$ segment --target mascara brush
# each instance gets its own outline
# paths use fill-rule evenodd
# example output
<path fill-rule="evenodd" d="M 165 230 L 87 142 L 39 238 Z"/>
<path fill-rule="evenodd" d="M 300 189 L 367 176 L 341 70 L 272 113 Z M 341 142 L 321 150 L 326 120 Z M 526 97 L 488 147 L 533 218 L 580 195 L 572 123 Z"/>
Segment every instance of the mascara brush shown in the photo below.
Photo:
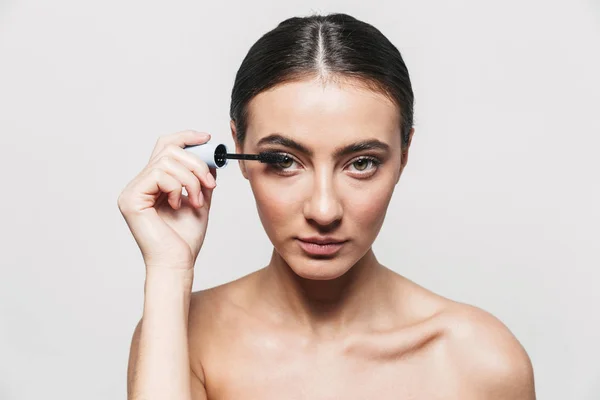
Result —
<path fill-rule="evenodd" d="M 258 154 L 238 154 L 234 153 L 218 154 L 214 157 L 218 157 L 222 159 L 250 160 L 257 160 L 263 163 L 281 163 L 287 160 L 288 156 L 284 154 L 279 153 L 267 152 L 262 152 Z"/>
<path fill-rule="evenodd" d="M 209 167 L 218 169 L 226 166 L 229 159 L 246 160 L 256 160 L 265 163 L 275 164 L 285 162 L 288 158 L 288 156 L 284 154 L 271 152 L 262 152 L 258 154 L 244 154 L 228 153 L 227 145 L 221 144 L 204 143 L 199 145 L 191 145 L 184 147 L 184 149 L 200 157 Z"/>

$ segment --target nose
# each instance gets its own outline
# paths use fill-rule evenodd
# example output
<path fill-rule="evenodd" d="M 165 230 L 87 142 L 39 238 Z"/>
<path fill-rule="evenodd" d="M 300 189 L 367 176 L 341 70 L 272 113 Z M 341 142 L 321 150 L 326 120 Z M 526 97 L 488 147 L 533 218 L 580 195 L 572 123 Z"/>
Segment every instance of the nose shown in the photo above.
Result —
<path fill-rule="evenodd" d="M 304 215 L 307 220 L 312 221 L 318 225 L 325 228 L 331 227 L 338 224 L 341 219 L 343 214 L 343 207 L 337 192 L 330 171 L 322 171 L 320 172 L 315 172 L 315 177 L 313 185 L 313 189 L 306 201 L 304 207 Z"/>

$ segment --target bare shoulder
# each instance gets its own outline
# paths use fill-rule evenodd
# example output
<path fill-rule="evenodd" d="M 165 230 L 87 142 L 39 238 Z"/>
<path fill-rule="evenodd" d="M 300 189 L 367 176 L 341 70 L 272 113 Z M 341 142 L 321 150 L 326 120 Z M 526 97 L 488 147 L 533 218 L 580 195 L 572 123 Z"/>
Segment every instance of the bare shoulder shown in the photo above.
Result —
<path fill-rule="evenodd" d="M 450 301 L 448 305 L 438 316 L 438 320 L 445 334 L 446 354 L 459 380 L 465 382 L 465 389 L 476 398 L 496 399 L 531 400 L 535 399 L 533 368 L 529 357 L 522 345 L 507 327 L 497 318 L 490 313 L 474 306 Z"/>
<path fill-rule="evenodd" d="M 253 284 L 257 275 L 258 271 L 230 282 L 204 290 L 193 292 L 191 299 L 188 324 L 192 330 L 197 330 L 208 331 L 219 325 L 236 322 L 239 313 L 244 313 L 248 303 L 248 299 L 254 287 Z"/>
<path fill-rule="evenodd" d="M 439 341 L 442 357 L 438 360 L 443 369 L 454 374 L 454 381 L 459 382 L 464 394 L 461 398 L 484 398 L 492 400 L 508 399 L 515 400 L 535 400 L 534 380 L 532 364 L 528 355 L 524 348 L 507 326 L 492 314 L 480 308 L 467 304 L 453 301 L 430 291 L 408 279 L 401 277 L 398 281 L 403 292 L 408 293 L 410 308 L 403 313 L 412 313 L 420 329 L 439 333 Z"/>
<path fill-rule="evenodd" d="M 239 332 L 239 326 L 244 323 L 245 317 L 248 313 L 246 309 L 249 303 L 247 300 L 256 272 L 233 281 L 207 289 L 193 292 L 191 297 L 188 321 L 188 335 L 190 362 L 193 371 L 203 384 L 205 380 L 205 372 L 202 364 L 203 360 L 219 358 L 219 354 L 212 354 L 221 350 L 235 339 L 236 332 Z"/>

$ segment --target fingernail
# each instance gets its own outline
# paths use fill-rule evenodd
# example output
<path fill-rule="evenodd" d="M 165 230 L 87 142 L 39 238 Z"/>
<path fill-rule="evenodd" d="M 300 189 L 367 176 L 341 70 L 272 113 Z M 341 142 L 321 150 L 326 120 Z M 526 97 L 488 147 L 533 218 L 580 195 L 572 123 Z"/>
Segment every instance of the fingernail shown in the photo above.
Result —
<path fill-rule="evenodd" d="M 198 197 L 198 202 L 200 207 L 202 207 L 204 204 L 203 194 L 201 190 Z"/>

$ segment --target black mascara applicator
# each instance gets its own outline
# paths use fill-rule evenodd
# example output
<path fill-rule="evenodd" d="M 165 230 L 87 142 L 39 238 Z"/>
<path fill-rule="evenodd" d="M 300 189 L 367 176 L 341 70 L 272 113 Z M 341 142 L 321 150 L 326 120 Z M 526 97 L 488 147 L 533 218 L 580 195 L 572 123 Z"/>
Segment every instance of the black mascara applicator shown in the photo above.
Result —
<path fill-rule="evenodd" d="M 206 143 L 198 145 L 192 145 L 184 147 L 184 149 L 198 156 L 211 168 L 221 168 L 227 165 L 227 160 L 231 159 L 244 160 L 256 160 L 265 163 L 275 164 L 285 162 L 288 158 L 288 156 L 284 154 L 272 152 L 262 152 L 258 154 L 244 154 L 228 153 L 227 148 L 224 144 L 216 144 L 218 145 Z"/>
<path fill-rule="evenodd" d="M 286 161 L 287 157 L 286 155 L 280 153 L 268 152 L 262 152 L 258 154 L 239 154 L 231 153 L 219 154 L 215 156 L 224 159 L 251 160 L 257 160 L 263 163 L 280 163 Z"/>

